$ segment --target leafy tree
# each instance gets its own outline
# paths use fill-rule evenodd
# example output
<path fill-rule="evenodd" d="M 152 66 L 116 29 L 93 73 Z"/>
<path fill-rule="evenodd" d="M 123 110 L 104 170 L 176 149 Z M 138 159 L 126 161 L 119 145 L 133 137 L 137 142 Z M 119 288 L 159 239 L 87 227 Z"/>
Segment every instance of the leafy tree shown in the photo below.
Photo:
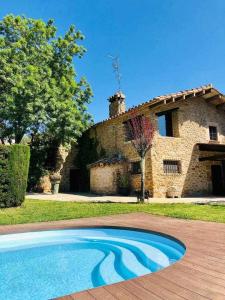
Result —
<path fill-rule="evenodd" d="M 133 147 L 135 148 L 137 152 L 141 159 L 141 201 L 144 202 L 145 196 L 145 157 L 148 150 L 152 147 L 152 143 L 154 135 L 154 128 L 149 118 L 145 116 L 141 115 L 138 115 L 134 114 L 131 119 L 128 120 L 128 126 L 132 140 Z"/>
<path fill-rule="evenodd" d="M 55 140 L 57 144 L 69 142 L 76 140 L 87 127 L 91 119 L 90 115 L 86 112 L 86 104 L 89 103 L 92 93 L 90 87 L 83 77 L 80 81 L 76 80 L 77 75 L 73 65 L 73 61 L 74 57 L 82 57 L 85 51 L 84 47 L 77 44 L 77 42 L 83 39 L 83 35 L 72 25 L 63 37 L 56 37 L 56 28 L 52 19 L 46 23 L 41 20 L 37 20 L 21 16 L 7 15 L 0 23 L 0 134 L 0 140 L 15 138 L 15 143 L 20 143 L 25 135 L 31 136 L 31 143 L 41 134 L 48 136 L 50 140 Z"/>

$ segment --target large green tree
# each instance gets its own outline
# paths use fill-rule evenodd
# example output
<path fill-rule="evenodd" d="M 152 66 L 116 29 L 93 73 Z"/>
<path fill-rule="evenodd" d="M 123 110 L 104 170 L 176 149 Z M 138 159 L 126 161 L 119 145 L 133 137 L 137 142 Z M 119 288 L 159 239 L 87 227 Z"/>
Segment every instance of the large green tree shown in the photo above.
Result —
<path fill-rule="evenodd" d="M 64 36 L 57 37 L 55 24 L 51 19 L 46 23 L 41 20 L 37 20 L 21 16 L 7 15 L 0 23 L 0 138 L 3 142 L 5 138 L 15 139 L 15 143 L 20 143 L 25 135 L 29 135 L 32 140 L 41 135 L 47 136 L 52 140 L 56 140 L 59 144 L 69 142 L 76 140 L 87 127 L 91 119 L 86 106 L 89 103 L 92 93 L 89 85 L 84 78 L 78 80 L 74 67 L 74 58 L 77 57 L 81 58 L 85 51 L 84 47 L 77 43 L 85 37 L 72 25 Z"/>

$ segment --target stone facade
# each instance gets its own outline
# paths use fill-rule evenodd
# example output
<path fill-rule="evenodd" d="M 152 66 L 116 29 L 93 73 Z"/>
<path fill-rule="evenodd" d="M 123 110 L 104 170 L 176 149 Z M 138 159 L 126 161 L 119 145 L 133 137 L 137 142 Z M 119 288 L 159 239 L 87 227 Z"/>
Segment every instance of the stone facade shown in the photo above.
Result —
<path fill-rule="evenodd" d="M 61 146 L 58 150 L 57 155 L 57 164 L 56 168 L 55 173 L 61 175 L 60 190 L 62 192 L 66 192 L 70 191 L 70 172 L 72 169 L 76 169 L 75 160 L 77 153 L 78 150 L 76 145 L 71 145 L 71 147 L 66 148 Z M 48 174 L 41 178 L 40 182 L 38 186 L 39 190 L 44 192 L 47 193 L 51 192 L 52 186 L 50 178 L 50 174 Z"/>
<path fill-rule="evenodd" d="M 92 193 L 109 195 L 113 195 L 118 194 L 118 182 L 119 176 L 126 174 L 127 170 L 127 164 L 124 162 L 120 163 L 108 164 L 99 164 L 94 166 L 90 168 L 90 189 Z"/>
<path fill-rule="evenodd" d="M 149 117 L 155 128 L 155 132 L 152 149 L 147 153 L 146 160 L 146 187 L 154 197 L 163 197 L 167 196 L 171 189 L 175 190 L 175 196 L 186 196 L 207 195 L 212 193 L 211 166 L 217 164 L 222 165 L 220 160 L 198 161 L 202 154 L 199 149 L 198 143 L 206 143 L 225 144 L 225 113 L 221 106 L 221 102 L 225 101 L 225 97 L 209 85 L 198 89 L 186 91 L 182 93 L 159 97 L 152 101 L 149 101 L 135 108 L 136 113 Z M 121 155 L 129 160 L 129 169 L 131 169 L 132 162 L 136 162 L 140 160 L 130 141 L 126 141 L 125 136 L 125 123 L 131 116 L 134 109 L 124 112 L 117 107 L 117 117 L 114 113 L 110 118 L 93 126 L 89 131 L 90 137 L 97 139 L 101 146 L 106 151 L 106 156 Z M 115 165 L 104 167 L 94 167 L 90 169 L 92 190 L 98 193 L 115 193 L 116 189 L 114 175 L 119 166 Z M 159 132 L 159 126 L 158 115 L 165 111 L 173 111 L 172 117 L 173 129 L 173 136 L 161 136 Z M 163 163 L 165 161 L 179 161 L 180 167 L 180 172 L 171 174 L 164 171 Z M 131 174 L 131 183 L 132 191 L 140 188 L 140 174 Z M 218 140 L 213 142 L 209 137 L 209 126 L 215 126 L 218 131 Z M 211 156 L 218 153 L 213 152 L 204 152 L 204 156 Z"/>
<path fill-rule="evenodd" d="M 154 197 L 164 197 L 168 188 L 171 186 L 175 186 L 178 191 L 178 196 L 187 196 L 206 195 L 212 193 L 211 174 L 210 165 L 219 163 L 210 161 L 202 162 L 199 161 L 200 153 L 197 146 L 198 143 L 209 143 L 209 125 L 213 123 L 218 126 L 220 143 L 225 143 L 225 124 L 224 119 L 225 115 L 224 111 L 218 109 L 211 105 L 206 103 L 205 99 L 199 98 L 195 98 L 189 102 L 181 103 L 179 104 L 178 117 L 178 129 L 179 135 L 176 137 L 161 137 L 157 129 L 151 153 L 152 170 L 154 175 L 153 182 Z M 179 160 L 181 163 L 181 173 L 169 175 L 163 172 L 163 160 Z M 150 118 L 154 118 L 154 112 L 151 112 Z M 155 123 L 156 129 L 158 125 Z"/>
<path fill-rule="evenodd" d="M 76 162 L 76 157 L 78 150 L 78 149 L 76 145 L 72 145 L 70 149 L 66 149 L 62 152 L 63 162 L 63 166 L 60 171 L 62 177 L 60 187 L 60 191 L 62 192 L 66 192 L 70 191 L 70 174 L 71 170 L 77 169 Z"/>

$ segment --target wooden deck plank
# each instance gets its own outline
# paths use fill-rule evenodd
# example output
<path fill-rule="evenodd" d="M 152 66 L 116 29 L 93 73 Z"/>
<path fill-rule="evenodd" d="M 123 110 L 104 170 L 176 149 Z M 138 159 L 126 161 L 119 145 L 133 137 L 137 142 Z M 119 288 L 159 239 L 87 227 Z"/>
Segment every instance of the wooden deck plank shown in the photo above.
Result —
<path fill-rule="evenodd" d="M 170 300 L 179 300 L 183 299 L 192 300 L 201 300 L 205 299 L 220 300 L 225 300 L 225 224 L 199 221 L 193 221 L 154 216 L 144 213 L 133 213 L 122 215 L 88 218 L 73 220 L 14 225 L 0 226 L 0 234 L 41 230 L 101 226 L 119 226 L 132 228 L 138 228 L 160 232 L 173 236 L 179 239 L 186 245 L 187 251 L 183 259 L 173 265 L 161 271 L 119 283 L 85 291 L 59 298 L 57 299 L 100 300 L 125 300 L 144 299 L 157 300 L 161 299 Z"/>
<path fill-rule="evenodd" d="M 144 276 L 135 281 L 145 289 L 148 291 L 152 291 L 155 294 L 162 299 L 169 300 L 183 300 L 184 298 L 172 292 L 166 288 L 165 288 L 162 286 L 160 286 L 152 281 L 150 281 Z"/>
<path fill-rule="evenodd" d="M 215 271 L 194 263 L 190 262 L 186 260 L 184 264 L 184 266 L 186 266 L 202 272 L 213 276 L 217 278 L 219 278 L 225 282 L 225 275 L 221 273 Z M 183 265 L 183 262 L 182 261 L 179 263 Z"/>
<path fill-rule="evenodd" d="M 95 300 L 94 296 L 93 296 L 87 291 L 82 291 L 84 292 L 77 293 L 70 295 L 58 298 L 56 299 L 61 300 Z"/>
<path fill-rule="evenodd" d="M 215 285 L 219 285 L 223 287 L 225 291 L 225 280 L 214 276 L 210 274 L 207 273 L 207 271 L 205 272 L 200 271 L 195 268 L 189 266 L 185 263 L 186 264 L 180 264 L 175 268 L 181 269 L 183 273 L 184 272 L 188 274 L 192 277 L 193 275 L 196 276 L 196 275 L 200 278 L 204 280 L 205 280 L 206 283 L 208 281 L 214 283 Z"/>
<path fill-rule="evenodd" d="M 161 287 L 162 286 L 166 287 L 166 288 L 175 294 L 182 296 L 184 299 L 191 300 L 203 300 L 208 298 L 202 296 L 199 294 L 188 289 L 188 287 L 181 287 L 175 283 L 170 281 L 169 278 L 166 279 L 160 276 L 160 272 L 156 274 L 155 273 L 153 277 L 152 275 L 151 281 L 156 283 L 157 284 Z"/>
<path fill-rule="evenodd" d="M 207 258 L 203 258 L 199 256 L 191 256 L 186 258 L 185 261 L 186 263 L 186 261 L 194 263 L 197 265 L 207 268 L 207 269 L 215 271 L 220 274 L 225 275 L 225 268 L 222 264 L 218 263 L 214 263 L 210 262 Z"/>
<path fill-rule="evenodd" d="M 214 283 L 210 283 L 210 284 L 201 279 L 197 276 L 190 277 L 188 274 L 184 273 L 181 271 L 174 268 L 174 272 L 169 274 L 167 273 L 169 272 L 163 272 L 167 270 L 166 269 L 161 272 L 161 276 L 165 278 L 169 277 L 172 281 L 176 282 L 179 285 L 185 288 L 188 285 L 189 289 L 198 293 L 203 296 L 207 297 L 211 299 L 217 299 L 215 298 L 221 296 L 225 295 L 225 294 L 222 294 L 217 291 L 217 286 L 214 285 Z"/>
<path fill-rule="evenodd" d="M 122 283 L 124 288 L 132 292 L 132 294 L 138 297 L 138 299 L 143 299 L 145 298 L 153 300 L 158 300 L 162 299 L 153 292 L 155 291 L 151 291 L 147 290 L 140 285 L 140 284 L 135 281 L 133 281 L 129 280 Z"/>
<path fill-rule="evenodd" d="M 89 290 L 89 293 L 96 299 L 102 300 L 100 299 L 109 300 L 116 300 L 116 298 L 103 287 L 99 287 L 101 288 L 97 288 Z"/>
<path fill-rule="evenodd" d="M 131 292 L 133 291 L 128 291 L 127 289 L 123 287 L 123 284 L 115 284 L 111 285 L 105 286 L 105 289 L 111 293 L 116 299 L 131 300 L 133 300 L 142 299 L 136 296 L 136 295 Z"/>

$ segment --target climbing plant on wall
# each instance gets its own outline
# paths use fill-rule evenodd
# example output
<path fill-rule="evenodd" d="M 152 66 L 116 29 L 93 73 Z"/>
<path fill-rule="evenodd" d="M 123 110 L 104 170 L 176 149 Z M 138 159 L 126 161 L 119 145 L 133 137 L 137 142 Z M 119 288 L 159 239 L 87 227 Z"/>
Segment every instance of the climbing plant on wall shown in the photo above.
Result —
<path fill-rule="evenodd" d="M 101 146 L 97 139 L 93 137 L 90 137 L 90 133 L 91 132 L 87 131 L 79 138 L 78 143 L 78 149 L 79 147 L 77 158 L 76 156 L 75 164 L 80 170 L 82 178 L 82 190 L 85 191 L 89 191 L 90 189 L 90 173 L 87 167 L 87 165 L 92 163 L 105 156 L 105 151 Z"/>

